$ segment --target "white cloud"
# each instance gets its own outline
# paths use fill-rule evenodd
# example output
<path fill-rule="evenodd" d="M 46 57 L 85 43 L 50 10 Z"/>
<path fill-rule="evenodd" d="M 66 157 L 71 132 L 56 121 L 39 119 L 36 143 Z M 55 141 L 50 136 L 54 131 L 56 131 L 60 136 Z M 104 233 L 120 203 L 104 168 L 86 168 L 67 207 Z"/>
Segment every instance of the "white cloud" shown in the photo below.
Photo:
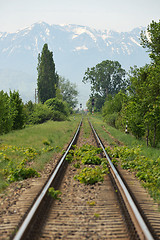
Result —
<path fill-rule="evenodd" d="M 82 46 L 80 46 L 76 47 L 74 51 L 84 50 L 88 50 L 88 48 L 84 45 Z"/>

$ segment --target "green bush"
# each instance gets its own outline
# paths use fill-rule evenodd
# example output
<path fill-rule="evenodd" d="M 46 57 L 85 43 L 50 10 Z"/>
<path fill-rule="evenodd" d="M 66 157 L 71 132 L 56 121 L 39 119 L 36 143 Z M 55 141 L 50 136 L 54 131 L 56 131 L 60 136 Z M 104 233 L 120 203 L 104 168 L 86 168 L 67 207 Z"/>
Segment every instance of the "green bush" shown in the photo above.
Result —
<path fill-rule="evenodd" d="M 66 102 L 64 102 L 61 100 L 57 98 L 51 98 L 53 99 L 48 99 L 44 104 L 48 106 L 52 111 L 52 120 L 61 121 L 66 120 L 69 115 L 69 110 Z"/>
<path fill-rule="evenodd" d="M 40 103 L 36 105 L 35 106 L 34 110 L 29 119 L 29 122 L 32 124 L 40 124 L 45 122 L 51 119 L 52 117 L 52 113 L 51 109 L 46 106 L 46 105 Z"/>
<path fill-rule="evenodd" d="M 118 118 L 118 113 L 114 112 L 114 113 L 106 115 L 105 118 L 105 122 L 111 126 L 114 127 L 116 127 L 116 121 Z"/>
<path fill-rule="evenodd" d="M 65 121 L 66 120 L 68 115 L 66 115 L 63 113 L 59 111 L 55 111 L 53 110 L 52 114 L 52 118 L 51 119 L 55 121 Z"/>
<path fill-rule="evenodd" d="M 67 120 L 67 118 L 69 115 L 69 110 L 66 103 L 61 100 L 60 100 L 57 98 L 51 98 L 53 99 L 48 99 L 43 105 L 42 103 L 36 104 L 32 104 L 32 102 L 31 101 L 26 104 L 25 107 L 26 113 L 28 114 L 27 123 L 32 124 L 40 124 L 45 122 L 49 120 L 58 121 L 62 121 Z"/>
<path fill-rule="evenodd" d="M 17 167 L 17 168 L 11 171 L 10 172 L 9 177 L 8 175 L 8 180 L 9 182 L 20 181 L 28 178 L 35 177 L 39 177 L 39 173 L 34 169 L 30 167 L 29 168 L 21 167 Z"/>

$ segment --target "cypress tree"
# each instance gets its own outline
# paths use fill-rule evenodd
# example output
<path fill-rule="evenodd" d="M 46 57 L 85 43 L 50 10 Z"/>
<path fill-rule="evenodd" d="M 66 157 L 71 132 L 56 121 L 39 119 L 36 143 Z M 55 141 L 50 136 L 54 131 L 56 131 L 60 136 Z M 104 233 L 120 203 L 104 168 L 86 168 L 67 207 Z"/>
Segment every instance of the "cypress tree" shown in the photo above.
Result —
<path fill-rule="evenodd" d="M 43 103 L 47 100 L 56 96 L 57 75 L 55 72 L 55 65 L 53 59 L 53 54 L 50 50 L 49 52 L 48 45 L 46 44 L 44 44 L 41 55 L 39 53 L 38 58 L 38 64 L 37 68 L 38 74 L 37 84 L 38 88 L 38 92 L 39 100 Z"/>

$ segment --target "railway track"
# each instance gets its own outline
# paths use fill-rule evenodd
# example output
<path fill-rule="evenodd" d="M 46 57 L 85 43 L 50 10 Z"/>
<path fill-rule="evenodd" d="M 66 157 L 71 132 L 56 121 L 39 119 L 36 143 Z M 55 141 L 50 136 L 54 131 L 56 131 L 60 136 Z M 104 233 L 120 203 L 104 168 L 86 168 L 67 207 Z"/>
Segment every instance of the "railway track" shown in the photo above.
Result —
<path fill-rule="evenodd" d="M 137 200 L 135 204 L 131 197 L 133 193 L 130 195 L 131 189 L 128 190 L 120 176 L 118 171 L 116 170 L 108 156 L 101 141 L 98 136 L 91 123 L 90 124 L 92 130 L 90 140 L 83 138 L 83 129 L 81 130 L 82 121 L 81 122 L 68 148 L 63 156 L 57 164 L 41 192 L 28 213 L 17 232 L 12 238 L 13 240 L 22 239 L 124 239 L 159 239 L 160 233 L 160 226 L 155 230 L 153 225 L 148 222 L 147 218 L 143 218 L 144 213 L 139 212 L 140 206 L 137 207 Z M 109 173 L 105 175 L 103 182 L 99 182 L 93 185 L 84 185 L 75 180 L 74 177 L 78 170 L 73 165 L 68 163 L 65 159 L 71 148 L 75 144 L 80 147 L 86 144 L 102 147 L 103 151 L 102 155 L 107 159 L 108 163 Z M 48 193 L 49 187 L 54 187 L 62 192 L 61 200 L 54 200 Z M 126 182 L 130 182 L 128 178 Z"/>

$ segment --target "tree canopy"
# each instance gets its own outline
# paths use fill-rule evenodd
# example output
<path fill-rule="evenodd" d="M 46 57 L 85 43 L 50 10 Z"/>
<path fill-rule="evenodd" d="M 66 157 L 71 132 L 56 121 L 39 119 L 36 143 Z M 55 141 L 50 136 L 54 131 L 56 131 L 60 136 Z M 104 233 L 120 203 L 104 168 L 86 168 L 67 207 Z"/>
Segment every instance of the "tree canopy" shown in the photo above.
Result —
<path fill-rule="evenodd" d="M 94 67 L 90 68 L 87 69 L 83 78 L 83 83 L 90 82 L 91 86 L 91 92 L 93 97 L 95 96 L 97 100 L 97 103 L 95 100 L 95 104 L 98 104 L 98 109 L 100 109 L 104 103 L 105 102 L 105 98 L 109 95 L 114 95 L 120 91 L 121 89 L 125 89 L 126 85 L 125 74 L 125 70 L 121 68 L 121 64 L 117 61 L 105 60 L 98 64 Z"/>
<path fill-rule="evenodd" d="M 159 61 L 160 63 L 160 19 L 158 23 L 154 21 L 151 22 L 149 26 L 148 24 L 147 31 L 142 31 L 141 34 L 141 43 L 142 47 L 149 49 L 147 51 L 151 53 L 149 55 L 153 62 L 157 63 Z"/>
<path fill-rule="evenodd" d="M 83 81 L 84 83 L 88 81 L 91 83 L 91 89 L 92 93 L 99 93 L 99 95 L 103 96 L 107 96 L 107 94 L 109 94 L 113 95 L 119 92 L 120 90 L 121 89 L 125 87 L 125 70 L 121 68 L 121 66 L 119 62 L 117 61 L 105 60 L 107 61 L 103 61 L 90 69 L 88 68 L 83 79 Z"/>
<path fill-rule="evenodd" d="M 25 121 L 26 115 L 25 117 L 24 105 L 18 91 L 15 91 L 11 92 L 10 90 L 10 94 L 5 93 L 2 91 L 4 90 L 0 91 L 0 134 L 3 134 L 8 132 L 12 130 L 20 129 L 24 127 Z"/>
<path fill-rule="evenodd" d="M 78 102 L 77 98 L 78 94 L 77 88 L 76 84 L 72 83 L 67 79 L 66 79 L 63 77 L 59 76 L 59 80 L 58 87 L 59 88 L 62 95 L 62 99 L 68 103 L 69 107 L 74 108 L 75 108 Z"/>
<path fill-rule="evenodd" d="M 55 65 L 53 59 L 53 54 L 50 50 L 49 52 L 48 45 L 46 44 L 44 44 L 41 55 L 39 53 L 38 58 L 38 64 L 37 68 L 38 74 L 37 84 L 38 88 L 38 92 L 39 100 L 43 103 L 47 100 L 56 96 L 56 86 L 58 83 L 58 77 L 55 71 Z"/>

